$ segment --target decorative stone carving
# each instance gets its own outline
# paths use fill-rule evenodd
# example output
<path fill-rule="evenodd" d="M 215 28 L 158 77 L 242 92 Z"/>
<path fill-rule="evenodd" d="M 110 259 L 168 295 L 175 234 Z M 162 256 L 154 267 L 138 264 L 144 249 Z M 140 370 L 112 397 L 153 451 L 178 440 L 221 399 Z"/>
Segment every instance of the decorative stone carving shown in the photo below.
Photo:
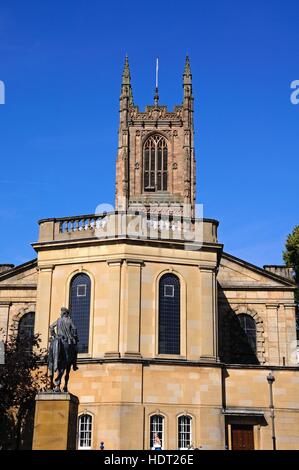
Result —
<path fill-rule="evenodd" d="M 182 119 L 182 106 L 176 106 L 174 112 L 169 112 L 166 106 L 147 106 L 145 112 L 140 112 L 137 106 L 135 106 L 130 108 L 129 113 L 131 119 L 134 120 L 144 121 L 149 120 L 156 121 L 160 119 L 171 121 L 175 120 Z"/>

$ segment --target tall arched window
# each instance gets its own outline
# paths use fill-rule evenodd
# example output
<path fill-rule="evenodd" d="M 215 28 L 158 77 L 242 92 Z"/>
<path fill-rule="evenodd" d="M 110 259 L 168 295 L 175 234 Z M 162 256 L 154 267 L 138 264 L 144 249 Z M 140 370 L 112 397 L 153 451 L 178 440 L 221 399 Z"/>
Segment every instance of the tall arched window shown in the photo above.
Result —
<path fill-rule="evenodd" d="M 149 137 L 144 144 L 143 151 L 144 184 L 144 191 L 167 191 L 167 159 L 168 153 L 166 140 L 163 136 L 156 134 Z"/>
<path fill-rule="evenodd" d="M 155 435 L 157 434 L 161 442 L 161 446 L 162 450 L 164 447 L 164 418 L 162 415 L 156 414 L 157 415 L 152 415 L 150 418 L 150 449 L 153 449 L 155 441 Z"/>
<path fill-rule="evenodd" d="M 183 415 L 178 417 L 178 449 L 184 450 L 185 449 L 189 449 L 192 445 L 192 417 L 187 415 Z"/>
<path fill-rule="evenodd" d="M 246 336 L 253 353 L 256 354 L 256 325 L 255 321 L 250 315 L 246 314 L 239 314 L 238 317 L 241 327 L 244 332 Z"/>
<path fill-rule="evenodd" d="M 177 276 L 171 273 L 167 273 L 161 277 L 159 285 L 159 323 L 158 354 L 180 354 L 180 282 Z"/>
<path fill-rule="evenodd" d="M 20 343 L 21 341 L 22 347 L 26 352 L 30 352 L 32 350 L 32 346 L 34 334 L 34 328 L 35 316 L 34 312 L 30 312 L 23 315 L 19 322 L 18 329 L 18 339 Z"/>
<path fill-rule="evenodd" d="M 83 414 L 79 416 L 78 421 L 78 449 L 91 449 L 92 445 L 92 416 L 89 414 Z"/>
<path fill-rule="evenodd" d="M 76 325 L 79 339 L 78 348 L 78 353 L 84 353 L 88 352 L 89 338 L 90 312 L 90 302 L 91 284 L 89 276 L 83 273 L 80 273 L 73 278 L 71 282 L 70 291 L 70 309 L 71 315 L 75 325 Z"/>

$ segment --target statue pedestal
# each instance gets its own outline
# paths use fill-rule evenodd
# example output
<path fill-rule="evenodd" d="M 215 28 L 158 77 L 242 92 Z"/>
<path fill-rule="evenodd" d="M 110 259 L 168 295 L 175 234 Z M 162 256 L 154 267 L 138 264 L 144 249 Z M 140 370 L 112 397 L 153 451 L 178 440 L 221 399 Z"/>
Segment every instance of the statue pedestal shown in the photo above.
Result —
<path fill-rule="evenodd" d="M 33 444 L 32 449 L 35 450 L 72 450 L 76 449 L 77 414 L 78 406 L 78 398 L 70 393 L 56 393 L 52 392 L 43 392 L 36 395 L 36 404 L 34 426 Z"/>

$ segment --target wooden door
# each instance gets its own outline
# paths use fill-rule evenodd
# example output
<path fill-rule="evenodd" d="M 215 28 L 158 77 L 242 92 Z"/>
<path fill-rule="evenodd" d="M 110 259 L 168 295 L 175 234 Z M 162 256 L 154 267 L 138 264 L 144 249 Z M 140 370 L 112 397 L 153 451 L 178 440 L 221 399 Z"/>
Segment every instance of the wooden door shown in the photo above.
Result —
<path fill-rule="evenodd" d="M 245 425 L 233 424 L 232 426 L 231 424 L 232 446 L 232 450 L 254 450 L 254 446 L 253 427 L 252 425 Z"/>

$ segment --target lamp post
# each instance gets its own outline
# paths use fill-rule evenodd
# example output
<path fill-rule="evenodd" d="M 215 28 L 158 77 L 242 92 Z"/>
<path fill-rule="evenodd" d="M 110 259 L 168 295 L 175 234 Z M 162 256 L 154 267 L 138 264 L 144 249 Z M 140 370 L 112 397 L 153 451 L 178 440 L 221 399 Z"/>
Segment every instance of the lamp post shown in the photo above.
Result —
<path fill-rule="evenodd" d="M 269 391 L 270 405 L 269 403 L 271 421 L 272 423 L 272 436 L 273 450 L 276 450 L 276 444 L 275 427 L 275 423 L 274 421 L 275 417 L 274 412 L 273 393 L 273 384 L 275 380 L 275 378 L 272 374 L 272 372 L 270 372 L 267 377 L 267 379 L 269 386 Z"/>

